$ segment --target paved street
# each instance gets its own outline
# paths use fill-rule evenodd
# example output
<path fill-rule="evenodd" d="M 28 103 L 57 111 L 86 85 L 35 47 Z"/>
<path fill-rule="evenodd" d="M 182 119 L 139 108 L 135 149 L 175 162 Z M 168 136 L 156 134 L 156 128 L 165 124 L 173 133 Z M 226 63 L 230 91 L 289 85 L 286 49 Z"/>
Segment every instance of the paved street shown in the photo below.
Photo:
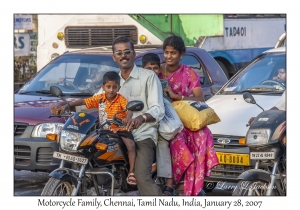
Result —
<path fill-rule="evenodd" d="M 18 171 L 14 170 L 14 195 L 17 196 L 38 196 L 41 194 L 42 190 L 49 178 L 48 173 L 40 172 Z M 231 196 L 231 192 L 230 189 L 232 189 L 232 184 L 226 183 L 228 184 L 218 187 L 223 189 L 224 190 L 219 189 L 215 189 L 211 192 L 206 194 L 208 195 L 206 196 Z"/>

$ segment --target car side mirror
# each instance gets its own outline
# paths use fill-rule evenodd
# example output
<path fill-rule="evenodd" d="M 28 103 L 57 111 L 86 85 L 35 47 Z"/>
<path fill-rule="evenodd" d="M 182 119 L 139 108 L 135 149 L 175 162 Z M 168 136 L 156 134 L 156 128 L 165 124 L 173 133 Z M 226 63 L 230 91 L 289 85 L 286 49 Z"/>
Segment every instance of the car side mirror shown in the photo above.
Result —
<path fill-rule="evenodd" d="M 50 86 L 50 93 L 54 96 L 61 98 L 63 95 L 62 91 L 61 90 L 61 89 L 56 86 Z"/>
<path fill-rule="evenodd" d="M 243 97 L 244 99 L 247 103 L 256 104 L 256 102 L 254 98 L 251 93 L 247 92 L 245 92 L 244 94 L 243 92 Z"/>
<path fill-rule="evenodd" d="M 243 97 L 246 102 L 248 103 L 255 104 L 264 111 L 264 109 L 256 103 L 255 99 L 254 98 L 251 93 L 247 92 L 245 92 L 244 94 L 243 92 Z"/>
<path fill-rule="evenodd" d="M 214 95 L 223 87 L 219 85 L 212 85 L 210 88 L 211 93 Z"/>
<path fill-rule="evenodd" d="M 128 102 L 128 103 L 126 107 L 127 110 L 132 111 L 141 111 L 144 107 L 144 103 L 142 101 L 136 100 L 135 100 Z"/>

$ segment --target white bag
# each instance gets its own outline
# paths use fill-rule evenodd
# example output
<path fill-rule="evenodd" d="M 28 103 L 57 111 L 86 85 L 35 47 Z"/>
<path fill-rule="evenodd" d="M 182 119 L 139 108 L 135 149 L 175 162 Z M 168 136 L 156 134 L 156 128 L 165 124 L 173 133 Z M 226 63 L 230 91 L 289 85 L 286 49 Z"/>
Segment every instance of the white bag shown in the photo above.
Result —
<path fill-rule="evenodd" d="M 180 119 L 172 105 L 167 99 L 163 98 L 164 99 L 165 115 L 163 119 L 159 122 L 159 126 L 158 131 L 161 136 L 166 140 L 170 140 L 175 137 L 177 133 L 181 132 L 181 131 L 183 128 L 184 127 Z"/>

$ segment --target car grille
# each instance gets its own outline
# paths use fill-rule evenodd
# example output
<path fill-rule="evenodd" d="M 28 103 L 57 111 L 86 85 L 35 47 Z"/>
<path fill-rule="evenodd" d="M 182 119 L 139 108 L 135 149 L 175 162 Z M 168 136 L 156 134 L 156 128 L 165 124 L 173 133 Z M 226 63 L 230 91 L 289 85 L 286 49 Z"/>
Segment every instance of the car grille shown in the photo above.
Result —
<path fill-rule="evenodd" d="M 50 164 L 52 163 L 53 155 L 53 149 L 48 147 L 44 147 L 46 148 L 38 148 L 37 157 L 37 163 L 40 164 Z"/>
<path fill-rule="evenodd" d="M 232 178 L 236 178 L 242 173 L 245 171 L 250 169 L 250 167 L 248 166 L 244 166 L 226 165 L 221 164 L 216 166 L 211 170 L 211 175 L 216 176 L 225 176 L 229 178 L 232 177 Z"/>
<path fill-rule="evenodd" d="M 69 26 L 71 27 L 66 27 L 65 32 L 65 42 L 66 46 L 70 48 L 83 47 L 109 46 L 111 46 L 114 39 L 119 36 L 124 36 L 130 39 L 134 43 L 132 44 L 137 44 L 138 40 L 138 35 L 137 28 L 134 26 L 84 26 L 80 27 L 76 26 Z"/>
<path fill-rule="evenodd" d="M 213 135 L 214 143 L 215 147 L 220 148 L 226 148 L 233 149 L 242 147 L 239 143 L 239 139 L 244 137 L 231 136 L 215 135 Z M 228 142 L 229 139 L 231 141 L 228 143 L 220 143 L 223 142 Z"/>
<path fill-rule="evenodd" d="M 233 165 L 221 164 L 219 165 L 218 165 L 212 169 L 212 176 L 216 176 L 220 177 L 225 176 L 228 178 L 236 179 L 239 175 L 245 171 L 250 169 L 250 166 L 241 166 Z M 213 134 L 214 143 L 214 147 L 216 148 L 231 149 L 235 149 L 243 147 L 245 147 L 239 144 L 239 139 L 243 137 L 235 136 L 234 136 L 214 135 Z"/>
<path fill-rule="evenodd" d="M 26 146 L 14 145 L 14 149 L 15 163 L 17 165 L 22 165 L 24 166 L 29 165 L 30 161 L 31 150 L 29 146 Z"/>
<path fill-rule="evenodd" d="M 14 136 L 21 136 L 24 132 L 28 125 L 29 124 L 19 123 L 14 123 Z"/>

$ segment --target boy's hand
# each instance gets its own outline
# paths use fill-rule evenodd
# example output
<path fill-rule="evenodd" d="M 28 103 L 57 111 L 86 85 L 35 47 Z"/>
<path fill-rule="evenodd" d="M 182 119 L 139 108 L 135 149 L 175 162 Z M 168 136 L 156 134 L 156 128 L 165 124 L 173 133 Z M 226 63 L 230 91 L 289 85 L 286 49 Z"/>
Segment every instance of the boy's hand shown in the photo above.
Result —
<path fill-rule="evenodd" d="M 52 115 L 58 115 L 63 114 L 67 106 L 67 104 L 63 105 L 57 104 L 52 105 L 50 107 L 50 111 Z"/>
<path fill-rule="evenodd" d="M 123 119 L 122 120 L 122 124 L 127 125 L 128 121 L 129 120 L 125 118 Z"/>

